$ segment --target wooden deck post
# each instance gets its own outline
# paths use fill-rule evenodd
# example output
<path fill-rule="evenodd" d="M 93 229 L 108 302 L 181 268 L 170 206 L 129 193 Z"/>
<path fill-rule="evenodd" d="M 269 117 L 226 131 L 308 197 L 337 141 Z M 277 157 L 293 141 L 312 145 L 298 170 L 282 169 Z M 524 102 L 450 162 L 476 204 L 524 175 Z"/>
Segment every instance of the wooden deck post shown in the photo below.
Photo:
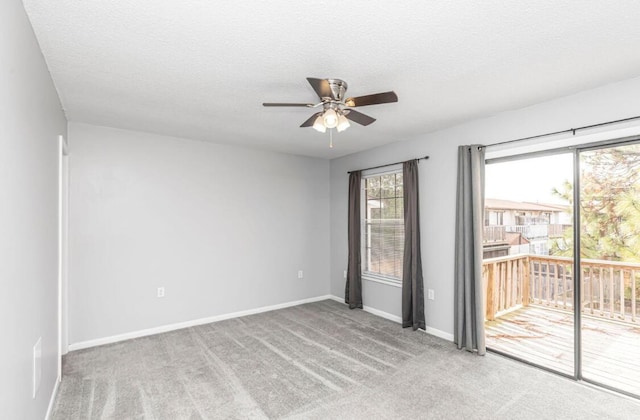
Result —
<path fill-rule="evenodd" d="M 505 303 L 502 309 L 505 310 L 509 308 L 513 305 L 512 300 L 512 281 L 513 261 L 508 261 L 505 265 L 506 274 L 505 285 Z"/>
<path fill-rule="evenodd" d="M 599 269 L 599 274 L 598 278 L 599 282 L 599 300 L 600 312 L 600 316 L 604 317 L 604 269 L 602 268 L 603 269 Z"/>
<path fill-rule="evenodd" d="M 567 283 L 568 285 L 567 276 L 568 267 L 565 265 L 561 265 L 563 273 L 562 274 L 562 282 L 563 302 L 563 309 L 567 310 L 567 295 L 568 290 Z"/>
<path fill-rule="evenodd" d="M 496 309 L 496 313 L 504 309 L 504 305 L 505 299 L 506 294 L 504 289 L 505 281 L 505 275 L 506 275 L 505 271 L 506 267 L 505 262 L 502 262 L 497 265 L 497 272 L 499 273 L 498 277 L 497 286 L 495 289 L 498 294 L 496 301 L 497 305 Z"/>
<path fill-rule="evenodd" d="M 525 307 L 529 305 L 530 301 L 530 268 L 529 255 L 523 262 L 523 267 L 522 300 L 522 305 Z"/>
<path fill-rule="evenodd" d="M 486 268 L 488 269 L 487 280 L 486 303 L 486 318 L 489 322 L 495 320 L 495 299 L 494 295 L 495 285 L 495 270 L 496 264 L 491 264 Z"/>
<path fill-rule="evenodd" d="M 610 309 L 610 318 L 614 318 L 615 311 L 615 307 L 614 305 L 615 301 L 614 280 L 614 271 L 612 267 L 610 267 L 609 270 L 609 287 Z"/>
<path fill-rule="evenodd" d="M 578 307 L 573 309 L 583 312 L 585 311 L 585 297 L 586 291 L 585 293 L 586 285 L 586 278 L 583 274 L 585 271 L 582 266 L 582 263 L 581 266 L 578 268 L 580 275 L 579 277 L 581 282 L 580 291 L 580 296 L 579 303 Z M 575 290 L 572 292 L 575 293 Z"/>
<path fill-rule="evenodd" d="M 594 296 L 595 295 L 594 290 L 593 271 L 591 266 L 589 266 L 588 268 L 589 288 L 590 292 L 589 293 L 589 302 L 590 312 L 593 316 L 594 312 L 594 305 L 595 301 Z"/>
<path fill-rule="evenodd" d="M 543 287 L 545 288 L 543 296 L 544 302 L 547 306 L 552 306 L 550 305 L 551 297 L 551 291 L 550 266 L 549 262 L 546 262 L 542 265 L 541 263 L 541 271 L 543 266 L 545 267 L 544 274 L 544 285 Z"/>
<path fill-rule="evenodd" d="M 631 273 L 631 305 L 632 321 L 636 322 L 636 270 L 632 270 Z"/>
<path fill-rule="evenodd" d="M 620 282 L 619 286 L 620 292 L 620 316 L 623 321 L 625 318 L 625 274 L 623 269 L 620 269 Z"/>

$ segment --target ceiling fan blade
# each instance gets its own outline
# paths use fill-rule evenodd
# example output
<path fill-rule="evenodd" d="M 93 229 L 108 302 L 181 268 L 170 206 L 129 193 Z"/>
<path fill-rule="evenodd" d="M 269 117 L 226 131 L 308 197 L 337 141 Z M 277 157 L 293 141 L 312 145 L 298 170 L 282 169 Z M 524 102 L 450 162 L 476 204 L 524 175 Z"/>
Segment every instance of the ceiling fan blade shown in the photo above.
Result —
<path fill-rule="evenodd" d="M 313 104 L 297 103 L 263 103 L 262 105 L 265 107 L 311 107 L 315 106 Z"/>
<path fill-rule="evenodd" d="M 323 113 L 322 112 L 318 112 L 313 115 L 307 120 L 300 125 L 300 127 L 309 127 L 313 126 L 314 123 L 318 116 L 319 116 Z"/>
<path fill-rule="evenodd" d="M 327 79 L 307 78 L 308 81 L 312 87 L 319 97 L 321 99 L 327 97 L 332 99 L 336 99 L 334 96 Z"/>
<path fill-rule="evenodd" d="M 346 118 L 357 123 L 361 125 L 366 126 L 376 121 L 376 119 L 354 110 L 349 110 L 349 113 L 345 112 L 344 114 Z"/>
<path fill-rule="evenodd" d="M 371 105 L 387 103 L 398 102 L 398 98 L 395 92 L 391 91 L 387 92 L 348 98 L 345 102 L 346 105 L 350 107 L 355 107 Z"/>

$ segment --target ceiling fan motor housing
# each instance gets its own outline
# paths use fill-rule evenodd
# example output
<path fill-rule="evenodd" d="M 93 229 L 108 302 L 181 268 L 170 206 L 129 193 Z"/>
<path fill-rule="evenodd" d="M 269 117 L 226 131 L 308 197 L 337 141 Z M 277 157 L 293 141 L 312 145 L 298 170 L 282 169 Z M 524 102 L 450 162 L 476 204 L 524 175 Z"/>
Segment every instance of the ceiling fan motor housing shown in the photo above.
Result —
<path fill-rule="evenodd" d="M 347 83 L 345 81 L 338 79 L 327 79 L 330 88 L 334 98 L 329 98 L 327 99 L 334 100 L 341 102 L 344 100 L 345 94 L 348 87 Z M 323 100 L 326 98 L 322 98 Z"/>

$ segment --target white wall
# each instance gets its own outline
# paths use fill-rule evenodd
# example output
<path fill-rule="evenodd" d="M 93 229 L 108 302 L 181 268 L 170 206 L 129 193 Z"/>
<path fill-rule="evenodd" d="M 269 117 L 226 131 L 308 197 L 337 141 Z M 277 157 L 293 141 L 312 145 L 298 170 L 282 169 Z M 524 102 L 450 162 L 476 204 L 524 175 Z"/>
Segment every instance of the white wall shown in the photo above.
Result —
<path fill-rule="evenodd" d="M 56 92 L 21 2 L 17 0 L 3 0 L 0 4 L 0 25 L 3 34 L 0 38 L 0 294 L 0 323 L 2 331 L 2 344 L 0 348 L 0 417 L 10 419 L 33 419 L 44 418 L 57 376 L 57 251 L 58 168 L 57 135 L 66 133 L 66 121 Z M 41 386 L 36 398 L 32 400 L 32 348 L 40 336 L 42 339 L 43 353 Z"/>
<path fill-rule="evenodd" d="M 70 160 L 70 209 L 69 338 L 71 344 L 187 321 L 324 295 L 329 292 L 329 161 L 208 143 L 76 123 L 69 123 Z M 156 298 L 156 288 L 166 287 L 166 297 Z M 298 270 L 304 270 L 304 279 L 297 279 Z"/>
<path fill-rule="evenodd" d="M 407 142 L 398 143 L 337 159 L 331 160 L 331 294 L 344 297 L 344 280 L 341 272 L 347 268 L 347 210 L 348 178 L 347 171 L 429 155 L 430 159 L 420 163 L 420 191 L 422 254 L 425 288 L 435 289 L 435 301 L 426 300 L 425 306 L 427 327 L 449 334 L 453 334 L 454 270 L 454 243 L 457 146 L 463 144 L 488 144 L 640 115 L 640 77 L 573 95 L 527 108 L 504 113 L 488 118 L 463 124 L 446 130 L 425 135 Z M 363 281 L 363 299 L 365 305 L 397 316 L 401 316 L 400 289 L 378 283 Z M 515 149 L 515 144 L 494 149 Z M 636 126 L 630 130 L 639 131 Z"/>

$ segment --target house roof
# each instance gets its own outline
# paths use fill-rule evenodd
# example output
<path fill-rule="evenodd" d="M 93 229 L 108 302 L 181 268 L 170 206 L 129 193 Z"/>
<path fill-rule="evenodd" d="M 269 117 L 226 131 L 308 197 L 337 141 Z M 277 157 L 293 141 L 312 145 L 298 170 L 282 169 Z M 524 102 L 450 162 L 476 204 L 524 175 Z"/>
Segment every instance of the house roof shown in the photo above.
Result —
<path fill-rule="evenodd" d="M 519 202 L 510 200 L 486 198 L 485 201 L 485 209 L 502 210 L 534 211 L 551 212 L 561 212 L 566 210 L 567 206 L 552 204 L 546 204 L 526 202 Z"/>
<path fill-rule="evenodd" d="M 529 240 L 520 233 L 514 232 L 506 232 L 505 235 L 506 242 L 510 245 L 514 246 L 517 245 L 523 245 L 528 244 L 531 242 Z"/>
<path fill-rule="evenodd" d="M 400 141 L 413 139 L 470 121 L 537 104 L 637 76 L 640 70 L 640 1 L 571 1 L 537 0 L 532 2 L 422 1 L 353 0 L 340 2 L 264 1 L 126 1 L 22 0 L 69 121 L 324 158 L 334 158 Z M 298 127 L 318 110 L 306 108 L 263 108 L 262 102 L 319 103 L 318 97 L 305 78 L 340 78 L 348 83 L 347 97 L 394 90 L 400 102 L 357 108 L 378 121 L 366 128 L 353 122 L 351 127 L 333 138 L 335 147 L 329 149 L 329 133 L 321 134 L 311 128 Z"/>

